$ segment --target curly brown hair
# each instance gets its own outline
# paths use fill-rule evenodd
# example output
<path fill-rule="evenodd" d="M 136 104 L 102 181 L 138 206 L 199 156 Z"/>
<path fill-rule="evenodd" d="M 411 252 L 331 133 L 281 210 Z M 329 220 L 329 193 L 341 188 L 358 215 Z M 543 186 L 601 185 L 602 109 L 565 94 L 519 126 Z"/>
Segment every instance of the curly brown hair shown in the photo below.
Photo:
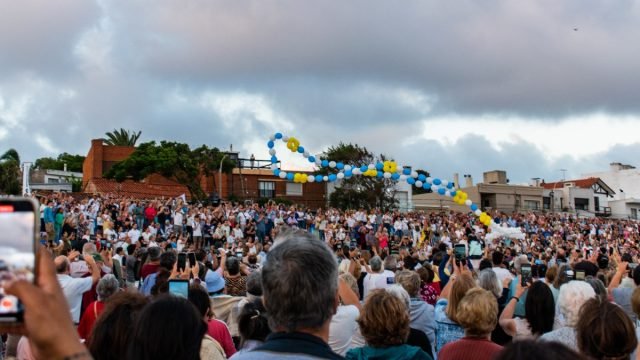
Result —
<path fill-rule="evenodd" d="M 402 300 L 387 291 L 380 289 L 376 289 L 369 294 L 364 305 L 362 312 L 358 320 L 361 332 L 368 345 L 375 347 L 383 347 L 404 344 L 409 336 L 410 328 L 410 321 L 407 307 Z"/>

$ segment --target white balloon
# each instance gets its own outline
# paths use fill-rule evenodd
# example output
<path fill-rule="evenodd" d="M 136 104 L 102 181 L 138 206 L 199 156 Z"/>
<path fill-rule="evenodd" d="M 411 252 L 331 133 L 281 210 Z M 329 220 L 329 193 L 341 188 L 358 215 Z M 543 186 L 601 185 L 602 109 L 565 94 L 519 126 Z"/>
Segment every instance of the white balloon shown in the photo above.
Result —
<path fill-rule="evenodd" d="M 324 182 L 327 182 L 328 180 L 328 176 L 324 176 L 323 179 Z"/>
<path fill-rule="evenodd" d="M 273 148 L 272 147 L 269 151 L 269 154 L 273 156 L 276 154 L 276 150 Z"/>
<path fill-rule="evenodd" d="M 278 169 L 278 167 L 277 163 L 273 163 L 271 166 L 272 171 L 273 170 Z"/>
<path fill-rule="evenodd" d="M 281 171 L 279 175 L 280 178 L 285 179 L 287 175 L 288 174 L 284 171 Z"/>
<path fill-rule="evenodd" d="M 472 205 L 472 201 L 468 199 L 465 201 L 465 205 L 467 206 L 471 206 Z"/>
<path fill-rule="evenodd" d="M 385 179 L 387 179 L 391 178 L 392 174 L 388 172 L 385 172 L 383 176 L 384 176 Z"/>
<path fill-rule="evenodd" d="M 416 171 L 415 170 L 411 172 L 411 177 L 416 178 L 420 175 L 416 172 L 418 171 Z"/>
<path fill-rule="evenodd" d="M 426 180 L 427 183 L 432 184 L 433 178 L 431 177 L 427 177 Z"/>
<path fill-rule="evenodd" d="M 283 134 L 282 141 L 284 142 L 288 142 L 289 138 L 288 136 L 284 136 Z"/>
<path fill-rule="evenodd" d="M 343 179 L 345 177 L 344 173 L 341 172 L 337 174 L 337 178 L 339 179 Z"/>
<path fill-rule="evenodd" d="M 407 177 L 407 175 L 401 174 L 399 178 L 399 181 L 406 181 Z"/>
<path fill-rule="evenodd" d="M 356 167 L 357 168 L 353 168 L 352 172 L 354 175 L 358 175 L 362 173 L 361 172 L 360 169 Z"/>
<path fill-rule="evenodd" d="M 308 151 L 304 151 L 303 156 L 306 158 L 308 158 L 310 154 L 309 153 Z"/>
<path fill-rule="evenodd" d="M 368 169 L 372 170 L 376 168 L 375 165 L 376 164 L 369 164 L 368 167 Z"/>
<path fill-rule="evenodd" d="M 434 193 L 438 191 L 438 186 L 434 185 L 432 185 L 431 188 L 432 192 L 434 192 Z"/>
<path fill-rule="evenodd" d="M 447 185 L 449 181 L 445 179 L 444 179 L 442 180 L 441 181 L 441 186 L 446 188 Z"/>
<path fill-rule="evenodd" d="M 336 164 L 336 162 L 334 161 L 330 161 L 329 163 L 329 167 L 331 168 L 335 168 Z"/>
<path fill-rule="evenodd" d="M 352 166 L 350 165 L 344 165 L 344 170 L 347 171 L 352 169 Z"/>
<path fill-rule="evenodd" d="M 315 161 L 316 165 L 320 166 L 322 162 L 323 161 L 319 158 L 321 157 L 315 157 Z"/>
<path fill-rule="evenodd" d="M 418 180 L 415 182 L 415 186 L 419 188 L 421 188 L 423 186 L 423 182 L 419 180 Z"/>
<path fill-rule="evenodd" d="M 271 135 L 270 137 L 270 141 L 275 141 L 276 140 L 275 135 Z"/>
<path fill-rule="evenodd" d="M 445 190 L 445 196 L 450 197 L 451 197 L 451 192 L 447 190 L 446 192 Z"/>
<path fill-rule="evenodd" d="M 312 175 L 308 175 L 307 178 L 307 182 L 312 183 L 315 181 L 315 177 Z"/>
<path fill-rule="evenodd" d="M 479 209 L 478 208 L 475 212 L 476 217 L 477 216 L 480 216 L 482 213 L 483 212 Z"/>

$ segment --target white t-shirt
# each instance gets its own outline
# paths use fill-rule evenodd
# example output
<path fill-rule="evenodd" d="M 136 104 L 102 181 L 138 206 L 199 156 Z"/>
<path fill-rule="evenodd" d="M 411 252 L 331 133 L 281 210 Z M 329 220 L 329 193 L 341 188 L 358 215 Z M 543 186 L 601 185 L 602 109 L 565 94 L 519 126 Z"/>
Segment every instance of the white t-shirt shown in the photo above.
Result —
<path fill-rule="evenodd" d="M 346 355 L 347 351 L 351 349 L 352 343 L 352 339 L 358 327 L 356 320 L 360 314 L 358 308 L 353 305 L 342 305 L 337 308 L 336 314 L 331 318 L 328 343 L 332 350 L 342 356 Z"/>
<path fill-rule="evenodd" d="M 83 294 L 91 289 L 93 284 L 93 280 L 92 277 L 80 278 L 73 278 L 68 275 L 57 274 L 57 277 L 66 299 L 69 306 L 70 312 L 74 323 L 79 323 L 82 298 Z"/>
<path fill-rule="evenodd" d="M 364 279 L 363 286 L 363 298 L 366 298 L 370 291 L 377 289 L 385 289 L 394 283 L 395 283 L 395 274 L 388 270 L 384 270 L 384 272 L 380 273 L 367 274 Z"/>
<path fill-rule="evenodd" d="M 500 282 L 501 285 L 506 278 L 512 279 L 513 277 L 513 275 L 506 269 L 498 267 L 494 267 L 491 269 L 495 272 L 499 282 Z"/>
<path fill-rule="evenodd" d="M 128 233 L 128 235 L 131 241 L 131 244 L 135 244 L 138 242 L 139 238 L 141 235 L 140 231 L 136 229 L 131 229 Z"/>

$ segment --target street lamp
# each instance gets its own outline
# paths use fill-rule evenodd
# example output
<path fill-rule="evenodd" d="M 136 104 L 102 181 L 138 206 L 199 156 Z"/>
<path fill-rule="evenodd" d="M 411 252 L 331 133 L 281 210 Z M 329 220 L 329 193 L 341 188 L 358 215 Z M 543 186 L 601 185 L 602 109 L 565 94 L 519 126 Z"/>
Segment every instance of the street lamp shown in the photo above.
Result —
<path fill-rule="evenodd" d="M 222 187 L 222 169 L 223 163 L 225 159 L 228 155 L 229 154 L 225 153 L 222 158 L 220 162 L 219 171 L 219 181 L 218 188 L 219 198 L 222 199 L 222 191 L 221 193 Z"/>

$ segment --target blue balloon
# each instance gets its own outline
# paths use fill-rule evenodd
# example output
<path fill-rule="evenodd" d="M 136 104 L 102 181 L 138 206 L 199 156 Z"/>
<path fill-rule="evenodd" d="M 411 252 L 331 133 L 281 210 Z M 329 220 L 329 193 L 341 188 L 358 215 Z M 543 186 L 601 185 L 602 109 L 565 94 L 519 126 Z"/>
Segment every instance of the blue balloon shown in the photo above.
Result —
<path fill-rule="evenodd" d="M 322 167 L 326 167 L 329 166 L 329 161 L 325 159 L 326 160 L 322 160 L 321 165 Z"/>
<path fill-rule="evenodd" d="M 422 187 L 424 188 L 422 189 L 429 190 L 431 187 L 431 185 L 425 182 L 426 183 L 423 183 Z"/>
<path fill-rule="evenodd" d="M 315 159 L 316 160 L 314 156 L 309 156 L 308 158 L 309 162 L 314 163 L 315 163 Z"/>
<path fill-rule="evenodd" d="M 353 175 L 352 170 L 347 170 L 344 172 L 345 176 L 346 177 L 351 177 Z"/>
<path fill-rule="evenodd" d="M 379 170 L 383 170 L 384 168 L 384 164 L 380 162 L 377 162 L 376 165 L 376 169 Z"/>
<path fill-rule="evenodd" d="M 427 177 L 423 174 L 419 174 L 418 179 L 419 180 L 422 182 L 425 182 L 426 178 Z"/>
<path fill-rule="evenodd" d="M 452 197 L 456 196 L 457 192 L 455 191 L 451 191 L 450 193 Z"/>
<path fill-rule="evenodd" d="M 287 173 L 287 179 L 291 181 L 294 179 L 294 174 L 290 172 L 291 173 Z"/>
<path fill-rule="evenodd" d="M 440 179 L 437 178 L 433 180 L 433 184 L 436 185 L 440 185 L 442 183 Z"/>
<path fill-rule="evenodd" d="M 340 170 L 342 170 L 344 168 L 344 164 L 342 162 L 338 162 L 336 165 L 336 168 Z"/>
<path fill-rule="evenodd" d="M 377 178 L 383 178 L 384 173 L 382 171 L 378 171 L 376 175 Z"/>
<path fill-rule="evenodd" d="M 475 212 L 478 208 L 479 207 L 475 204 L 472 204 L 470 207 L 471 210 Z"/>
<path fill-rule="evenodd" d="M 274 168 L 273 173 L 275 176 L 279 176 L 280 172 L 280 169 L 275 169 Z"/>
<path fill-rule="evenodd" d="M 407 179 L 407 183 L 411 185 L 415 184 L 415 179 L 411 177 L 410 177 L 408 178 Z"/>
<path fill-rule="evenodd" d="M 284 136 L 282 134 L 278 132 L 279 133 L 275 133 L 275 137 L 276 139 L 280 139 Z"/>
<path fill-rule="evenodd" d="M 360 168 L 361 172 L 363 172 L 363 173 L 367 171 L 368 170 L 368 166 L 366 165 L 362 165 Z"/>
<path fill-rule="evenodd" d="M 337 177 L 336 174 L 330 174 L 328 177 L 329 181 L 332 182 L 336 181 Z"/>
<path fill-rule="evenodd" d="M 275 155 L 271 157 L 271 163 L 277 163 L 278 161 L 277 157 Z"/>
<path fill-rule="evenodd" d="M 405 175 L 409 175 L 411 174 L 411 170 L 408 168 L 404 168 L 402 172 Z"/>
<path fill-rule="evenodd" d="M 391 177 L 394 180 L 398 180 L 400 177 L 401 176 L 397 173 L 393 173 Z"/>
<path fill-rule="evenodd" d="M 447 185 L 448 190 L 449 189 L 453 188 L 455 184 L 453 182 L 449 182 Z"/>
<path fill-rule="evenodd" d="M 322 182 L 323 180 L 323 176 L 321 175 L 316 175 L 315 177 L 315 181 L 318 182 Z"/>
<path fill-rule="evenodd" d="M 440 195 L 445 195 L 446 191 L 444 188 L 440 188 L 439 187 L 438 192 Z"/>
<path fill-rule="evenodd" d="M 302 154 L 302 152 L 303 154 L 305 150 L 304 149 L 302 146 L 299 146 L 297 150 L 297 152 Z"/>
<path fill-rule="evenodd" d="M 275 145 L 273 141 L 269 141 L 268 144 L 267 144 L 270 149 L 274 147 Z"/>

